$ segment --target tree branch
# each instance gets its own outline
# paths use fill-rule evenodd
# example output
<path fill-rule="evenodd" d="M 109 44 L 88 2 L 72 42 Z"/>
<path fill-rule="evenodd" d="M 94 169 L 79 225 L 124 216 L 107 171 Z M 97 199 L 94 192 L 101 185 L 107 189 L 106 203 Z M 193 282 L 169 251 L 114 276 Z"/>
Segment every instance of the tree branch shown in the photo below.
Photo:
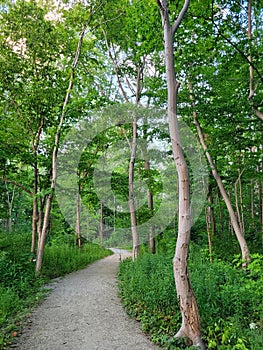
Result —
<path fill-rule="evenodd" d="M 108 50 L 109 56 L 112 62 L 113 66 L 117 79 L 118 84 L 124 98 L 127 103 L 129 103 L 130 102 L 124 89 L 121 81 L 119 76 L 118 69 L 116 62 L 116 60 L 113 56 L 111 51 L 109 43 L 107 38 L 106 33 L 102 27 L 102 31 L 105 39 L 106 46 Z"/>
<path fill-rule="evenodd" d="M 253 62 L 249 60 L 249 59 L 241 49 L 228 38 L 222 33 L 216 23 L 213 20 L 213 23 L 218 30 L 218 34 L 230 44 L 235 50 L 239 52 L 242 57 L 247 61 L 250 66 L 254 69 L 263 84 L 263 77 L 257 68 L 253 63 Z"/>
<path fill-rule="evenodd" d="M 7 179 L 3 174 L 2 179 L 5 183 L 10 183 L 21 189 L 27 193 L 31 196 L 33 196 L 33 192 L 32 192 L 26 188 L 26 187 L 21 184 L 16 182 L 16 181 L 11 180 Z"/>
<path fill-rule="evenodd" d="M 256 116 L 263 121 L 263 113 L 259 111 L 256 107 L 252 106 L 252 108 Z"/>
<path fill-rule="evenodd" d="M 174 35 L 180 25 L 185 14 L 186 13 L 190 3 L 190 0 L 185 0 L 183 7 L 180 12 L 179 15 L 172 26 L 172 34 Z"/>

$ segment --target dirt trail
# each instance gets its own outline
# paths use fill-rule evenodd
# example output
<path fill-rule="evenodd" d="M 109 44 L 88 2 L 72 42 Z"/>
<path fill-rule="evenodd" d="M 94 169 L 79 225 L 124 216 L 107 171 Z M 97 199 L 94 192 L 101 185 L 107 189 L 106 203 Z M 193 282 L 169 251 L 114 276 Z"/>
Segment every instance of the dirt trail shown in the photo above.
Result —
<path fill-rule="evenodd" d="M 132 320 L 127 317 L 122 307 L 117 294 L 118 293 L 116 275 L 118 268 L 120 254 L 123 259 L 126 255 L 124 251 L 116 250 L 114 255 L 105 258 L 90 265 L 86 268 L 77 272 L 72 273 L 60 280 L 53 285 L 54 290 L 50 293 L 45 301 L 34 311 L 30 320 L 32 325 L 25 330 L 15 346 L 13 344 L 12 349 L 17 348 L 23 350 L 58 350 L 62 349 L 79 350 L 142 350 L 159 349 L 143 335 L 137 322 Z"/>

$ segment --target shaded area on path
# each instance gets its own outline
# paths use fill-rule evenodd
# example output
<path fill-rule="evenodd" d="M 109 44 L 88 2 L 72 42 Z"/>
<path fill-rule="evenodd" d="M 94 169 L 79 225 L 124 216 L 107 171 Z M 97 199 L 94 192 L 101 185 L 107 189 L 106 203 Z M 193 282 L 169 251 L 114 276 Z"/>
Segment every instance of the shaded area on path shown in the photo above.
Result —
<path fill-rule="evenodd" d="M 116 249 L 114 254 L 92 264 L 82 270 L 69 274 L 57 282 L 53 286 L 53 290 L 42 304 L 34 311 L 30 320 L 32 325 L 25 330 L 16 344 L 12 346 L 22 350 L 46 350 L 50 349 L 55 350 L 65 349 L 76 350 L 142 350 L 159 349 L 145 337 L 140 330 L 140 325 L 135 321 L 128 318 L 119 301 L 116 275 L 118 270 L 119 259 L 129 256 L 129 253 L 122 250 Z"/>

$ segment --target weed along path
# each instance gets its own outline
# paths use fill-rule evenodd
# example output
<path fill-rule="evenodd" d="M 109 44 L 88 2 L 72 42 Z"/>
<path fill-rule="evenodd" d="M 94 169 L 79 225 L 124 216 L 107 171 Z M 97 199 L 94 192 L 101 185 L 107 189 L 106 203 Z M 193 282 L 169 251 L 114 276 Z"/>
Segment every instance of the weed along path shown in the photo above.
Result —
<path fill-rule="evenodd" d="M 17 348 L 23 350 L 58 350 L 62 349 L 77 350 L 142 350 L 159 349 L 144 336 L 140 330 L 140 325 L 135 321 L 127 317 L 118 297 L 118 292 L 116 275 L 120 258 L 127 258 L 127 252 L 116 249 L 114 254 L 92 264 L 82 270 L 70 274 L 53 284 L 53 290 L 46 299 L 33 313 L 29 321 L 29 325 L 18 339 L 17 343 L 12 345 L 12 349 Z"/>

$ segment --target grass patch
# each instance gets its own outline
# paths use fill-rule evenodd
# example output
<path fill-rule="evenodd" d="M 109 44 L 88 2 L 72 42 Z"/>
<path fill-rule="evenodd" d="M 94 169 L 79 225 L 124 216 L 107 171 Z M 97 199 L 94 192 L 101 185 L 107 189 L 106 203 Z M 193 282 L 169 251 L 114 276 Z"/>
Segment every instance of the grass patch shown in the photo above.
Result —
<path fill-rule="evenodd" d="M 31 309 L 37 305 L 43 298 L 47 291 L 43 287 L 49 280 L 83 268 L 89 264 L 108 255 L 112 254 L 109 250 L 100 248 L 99 246 L 91 243 L 85 243 L 81 249 L 72 244 L 74 239 L 69 240 L 67 236 L 59 241 L 51 242 L 46 246 L 45 251 L 41 276 L 35 277 L 35 264 L 30 262 L 31 255 L 30 253 L 31 238 L 30 234 L 0 234 L 0 274 L 1 278 L 0 283 L 0 349 L 4 349 L 8 347 L 13 338 L 16 337 Z"/>
<path fill-rule="evenodd" d="M 191 280 L 198 301 L 202 322 L 202 332 L 208 349 L 220 349 L 229 350 L 238 349 L 245 350 L 249 349 L 258 350 L 263 349 L 263 306 L 262 302 L 263 288 L 263 257 L 257 254 L 253 256 L 254 260 L 250 267 L 251 271 L 246 273 L 232 264 L 220 261 L 214 261 L 211 265 L 200 249 L 192 254 L 190 265 Z M 173 339 L 173 335 L 177 332 L 181 324 L 181 316 L 178 306 L 174 281 L 172 259 L 162 254 L 158 255 L 145 254 L 133 263 L 130 259 L 122 262 L 120 266 L 119 281 L 120 295 L 129 314 L 141 322 L 142 330 L 150 335 L 152 340 L 167 349 L 186 349 L 185 341 Z"/>

